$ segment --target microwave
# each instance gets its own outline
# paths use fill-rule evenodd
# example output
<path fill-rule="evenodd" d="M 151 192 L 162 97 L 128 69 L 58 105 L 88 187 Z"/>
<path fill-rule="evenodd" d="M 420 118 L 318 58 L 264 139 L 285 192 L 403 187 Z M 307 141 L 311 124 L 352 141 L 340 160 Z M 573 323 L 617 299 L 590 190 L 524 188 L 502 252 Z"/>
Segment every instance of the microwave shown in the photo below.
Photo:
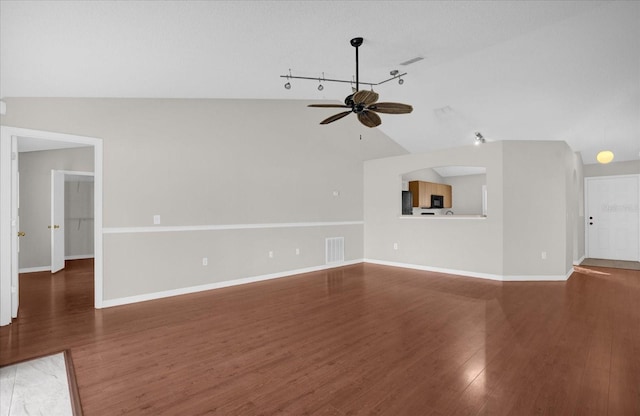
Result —
<path fill-rule="evenodd" d="M 429 208 L 435 209 L 440 208 L 444 208 L 444 197 L 441 195 L 431 195 L 431 207 Z"/>

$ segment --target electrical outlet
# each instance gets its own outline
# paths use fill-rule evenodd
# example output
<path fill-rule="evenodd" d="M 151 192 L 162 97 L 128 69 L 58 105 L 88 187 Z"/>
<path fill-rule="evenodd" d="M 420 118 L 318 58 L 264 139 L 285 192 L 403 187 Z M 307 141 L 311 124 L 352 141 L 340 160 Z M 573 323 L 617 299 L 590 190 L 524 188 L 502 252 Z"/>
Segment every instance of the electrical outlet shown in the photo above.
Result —
<path fill-rule="evenodd" d="M 394 250 L 398 250 L 398 244 L 397 242 L 393 244 L 393 246 Z"/>
<path fill-rule="evenodd" d="M 203 257 L 202 260 L 202 264 L 203 266 L 207 266 L 208 264 L 208 259 L 207 257 Z"/>
<path fill-rule="evenodd" d="M 273 251 L 269 251 L 268 256 L 270 257 L 268 258 L 272 258 L 274 257 L 274 253 Z"/>
<path fill-rule="evenodd" d="M 300 249 L 298 248 L 296 248 L 295 253 L 296 255 L 300 255 Z"/>
<path fill-rule="evenodd" d="M 153 224 L 156 225 L 160 224 L 161 222 L 161 220 L 160 215 L 154 215 L 153 218 Z"/>
<path fill-rule="evenodd" d="M 547 259 L 547 253 L 546 251 L 542 251 L 541 253 L 541 257 L 543 260 Z"/>

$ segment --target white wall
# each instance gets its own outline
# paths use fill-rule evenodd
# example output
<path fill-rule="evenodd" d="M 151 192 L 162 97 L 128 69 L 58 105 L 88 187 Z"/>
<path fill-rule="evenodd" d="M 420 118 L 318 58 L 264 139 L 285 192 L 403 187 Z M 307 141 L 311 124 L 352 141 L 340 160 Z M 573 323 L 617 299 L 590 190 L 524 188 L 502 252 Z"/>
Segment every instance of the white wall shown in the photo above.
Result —
<path fill-rule="evenodd" d="M 573 159 L 573 153 L 564 142 L 513 141 L 505 142 L 503 158 L 504 168 L 504 253 L 505 275 L 564 275 L 572 268 L 573 239 L 569 242 L 567 238 L 567 226 L 574 223 L 567 218 L 569 208 L 567 202 L 569 190 L 567 186 L 568 171 L 572 166 L 569 161 Z M 567 246 L 571 247 L 571 257 L 567 258 Z M 546 252 L 546 259 L 542 258 L 542 252 Z"/>
<path fill-rule="evenodd" d="M 480 146 L 469 146 L 424 154 L 414 154 L 365 162 L 365 257 L 373 261 L 501 279 L 555 280 L 564 278 L 571 269 L 573 257 L 573 221 L 568 211 L 577 209 L 577 204 L 568 205 L 569 182 L 567 177 L 573 170 L 575 157 L 565 142 L 539 141 L 507 141 L 490 143 Z M 485 166 L 488 198 L 488 214 L 486 218 L 459 218 L 443 216 L 409 217 L 400 215 L 400 181 L 403 173 L 429 167 L 445 165 L 468 166 Z M 546 260 L 540 255 L 546 251 Z"/>
<path fill-rule="evenodd" d="M 574 199 L 568 202 L 576 207 L 568 212 L 575 212 L 573 234 L 573 264 L 579 264 L 585 258 L 585 235 L 584 178 L 584 166 L 580 152 L 575 152 L 573 162 L 574 169 L 571 175 L 571 187 L 574 191 L 573 197 Z"/>
<path fill-rule="evenodd" d="M 369 161 L 365 163 L 364 203 L 365 215 L 365 258 L 375 261 L 460 271 L 471 275 L 475 273 L 498 275 L 503 275 L 503 186 L 502 155 L 503 143 L 497 142 L 479 146 L 468 146 L 422 154 L 414 154 Z M 400 188 L 403 174 L 431 167 L 448 166 L 483 166 L 487 168 L 488 217 L 481 219 L 455 219 L 444 216 L 401 216 Z M 398 250 L 393 249 L 394 243 L 398 244 Z"/>
<path fill-rule="evenodd" d="M 452 176 L 444 178 L 443 182 L 452 186 L 452 205 L 451 209 L 454 213 L 459 215 L 472 214 L 482 214 L 482 186 L 486 184 L 486 174 L 476 174 L 472 175 Z"/>
<path fill-rule="evenodd" d="M 102 138 L 104 147 L 104 299 L 108 301 L 324 265 L 324 238 L 345 236 L 345 261 L 363 258 L 363 160 L 407 153 L 377 129 L 362 127 L 353 116 L 324 127 L 317 124 L 331 112 L 307 108 L 307 101 L 246 100 L 111 99 L 58 99 L 6 98 L 7 114 L 0 119 L 4 125 Z M 172 231 L 154 232 L 153 215 L 161 215 L 161 227 L 173 227 Z M 257 224 L 292 224 L 306 227 L 250 228 Z M 204 226 L 209 228 L 200 232 L 187 227 Z M 208 257 L 208 266 L 202 266 L 202 257 Z"/>

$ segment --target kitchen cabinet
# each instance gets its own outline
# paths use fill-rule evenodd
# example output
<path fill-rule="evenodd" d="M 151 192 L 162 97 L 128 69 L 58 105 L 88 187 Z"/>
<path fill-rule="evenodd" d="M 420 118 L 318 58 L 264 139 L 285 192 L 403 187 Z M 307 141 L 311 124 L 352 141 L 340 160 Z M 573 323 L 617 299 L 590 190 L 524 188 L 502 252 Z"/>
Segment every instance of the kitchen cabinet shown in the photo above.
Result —
<path fill-rule="evenodd" d="M 422 181 L 409 181 L 409 190 L 412 194 L 413 203 L 413 207 L 418 207 L 427 208 L 431 207 L 431 195 L 443 195 L 444 208 L 452 208 L 452 189 L 451 185 Z"/>

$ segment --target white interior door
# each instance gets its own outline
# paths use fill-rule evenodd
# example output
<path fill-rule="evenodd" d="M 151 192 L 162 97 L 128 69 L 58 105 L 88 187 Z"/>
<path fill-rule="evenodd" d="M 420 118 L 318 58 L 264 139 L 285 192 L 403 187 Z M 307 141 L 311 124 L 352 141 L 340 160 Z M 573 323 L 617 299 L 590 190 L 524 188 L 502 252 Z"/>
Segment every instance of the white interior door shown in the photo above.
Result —
<path fill-rule="evenodd" d="M 61 270 L 65 267 L 65 231 L 64 227 L 65 217 L 64 206 L 65 202 L 64 195 L 65 173 L 60 171 L 52 170 L 51 177 L 51 221 L 50 225 L 51 237 L 51 272 L 54 273 Z"/>
<path fill-rule="evenodd" d="M 19 238 L 20 234 L 19 213 L 19 182 L 18 159 L 17 137 L 12 135 L 11 140 L 11 233 L 12 237 L 11 252 L 12 259 L 11 264 L 11 314 L 12 318 L 16 318 L 18 313 L 19 299 Z"/>
<path fill-rule="evenodd" d="M 640 175 L 624 175 L 626 176 L 586 178 L 586 204 L 587 211 L 585 216 L 587 233 L 587 257 L 593 258 L 617 260 L 640 261 L 640 212 L 639 208 L 640 200 Z"/>

